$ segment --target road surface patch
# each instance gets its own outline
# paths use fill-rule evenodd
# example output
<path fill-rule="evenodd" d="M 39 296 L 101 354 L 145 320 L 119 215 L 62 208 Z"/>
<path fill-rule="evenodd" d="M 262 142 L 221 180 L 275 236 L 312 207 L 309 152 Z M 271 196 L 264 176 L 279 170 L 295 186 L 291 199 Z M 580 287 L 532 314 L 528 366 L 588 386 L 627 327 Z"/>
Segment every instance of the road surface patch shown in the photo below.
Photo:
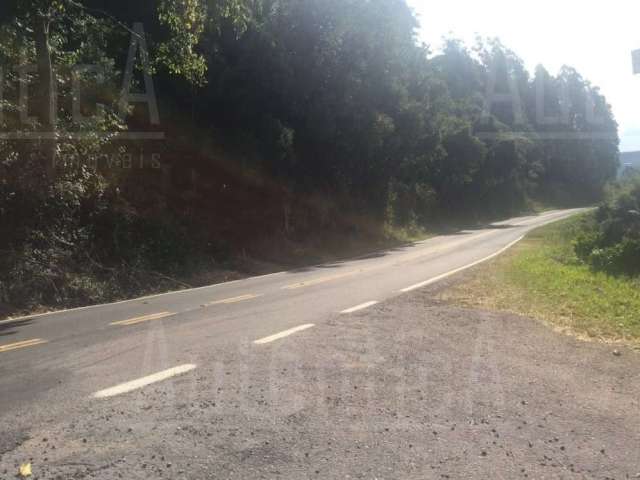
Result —
<path fill-rule="evenodd" d="M 237 297 L 229 298 L 221 300 L 213 301 L 205 304 L 205 306 L 212 306 L 222 304 L 231 304 L 257 298 L 263 296 L 263 294 L 249 294 L 240 296 Z"/>
<path fill-rule="evenodd" d="M 370 307 L 379 303 L 378 301 L 370 301 L 342 311 L 339 313 L 343 314 L 347 314 L 356 312 Z"/>
<path fill-rule="evenodd" d="M 267 337 L 254 341 L 253 343 L 259 345 L 270 343 L 277 340 L 284 338 L 291 335 L 316 326 L 313 324 L 306 324 L 287 330 L 283 331 Z"/>
<path fill-rule="evenodd" d="M 125 320 L 113 322 L 109 325 L 116 326 L 123 326 L 134 325 L 139 323 L 161 319 L 170 316 L 175 315 L 176 314 L 169 312 L 159 312 L 161 313 L 152 314 L 144 316 L 137 317 Z"/>
<path fill-rule="evenodd" d="M 40 345 L 48 342 L 42 339 L 32 339 L 28 340 L 4 345 L 0 345 L 0 353 L 23 348 Z"/>
<path fill-rule="evenodd" d="M 522 240 L 525 236 L 522 236 L 498 251 L 484 258 L 448 272 L 430 279 L 408 287 L 400 290 L 400 292 L 405 293 L 430 285 L 458 273 L 490 260 L 500 255 Z"/>
<path fill-rule="evenodd" d="M 331 276 L 323 277 L 312 280 L 305 281 L 289 285 L 282 287 L 284 289 L 292 290 L 316 285 L 340 279 L 350 276 L 354 275 L 360 271 L 351 271 L 344 273 Z"/>
<path fill-rule="evenodd" d="M 131 392 L 149 385 L 163 381 L 175 376 L 184 374 L 195 369 L 197 365 L 191 364 L 185 364 L 150 375 L 141 378 L 117 385 L 113 387 L 95 392 L 92 396 L 95 398 L 107 398 Z"/>

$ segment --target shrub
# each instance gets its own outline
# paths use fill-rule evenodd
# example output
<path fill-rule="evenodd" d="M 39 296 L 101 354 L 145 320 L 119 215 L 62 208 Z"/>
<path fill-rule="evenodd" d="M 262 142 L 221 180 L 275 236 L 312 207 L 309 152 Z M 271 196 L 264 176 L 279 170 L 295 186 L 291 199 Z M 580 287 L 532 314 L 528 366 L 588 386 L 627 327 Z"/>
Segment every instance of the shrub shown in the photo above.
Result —
<path fill-rule="evenodd" d="M 598 209 L 596 216 L 596 222 L 584 231 L 580 233 L 574 242 L 574 249 L 577 257 L 597 270 L 613 274 L 640 275 L 640 178 L 635 177 L 618 186 L 617 190 L 610 194 L 610 199 Z"/>

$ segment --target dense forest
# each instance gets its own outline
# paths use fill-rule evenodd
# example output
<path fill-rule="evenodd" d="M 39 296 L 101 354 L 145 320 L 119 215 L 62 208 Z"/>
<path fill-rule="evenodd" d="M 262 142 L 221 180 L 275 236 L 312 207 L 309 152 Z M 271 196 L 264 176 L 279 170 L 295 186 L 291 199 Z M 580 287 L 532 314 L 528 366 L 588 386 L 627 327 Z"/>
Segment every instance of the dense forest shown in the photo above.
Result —
<path fill-rule="evenodd" d="M 534 204 L 577 205 L 595 202 L 618 169 L 618 127 L 603 94 L 570 66 L 552 74 L 541 66 L 529 73 L 522 60 L 497 39 L 479 39 L 473 46 L 448 38 L 438 51 L 418 41 L 418 21 L 404 0 L 2 0 L 0 7 L 0 302 L 7 312 L 39 306 L 77 305 L 208 280 L 188 277 L 186 272 L 224 267 L 230 257 L 266 257 L 274 244 L 288 250 L 303 242 L 321 242 L 331 234 L 350 236 L 380 235 L 395 228 L 417 228 L 450 222 L 476 222 L 525 211 Z"/>

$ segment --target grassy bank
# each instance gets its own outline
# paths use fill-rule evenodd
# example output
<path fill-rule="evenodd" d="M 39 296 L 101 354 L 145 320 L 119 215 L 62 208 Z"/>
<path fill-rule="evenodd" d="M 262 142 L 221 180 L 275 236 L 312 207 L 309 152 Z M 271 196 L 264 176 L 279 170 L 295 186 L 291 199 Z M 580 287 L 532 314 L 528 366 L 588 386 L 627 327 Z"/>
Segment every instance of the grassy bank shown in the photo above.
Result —
<path fill-rule="evenodd" d="M 640 346 L 640 278 L 615 277 L 594 271 L 577 260 L 572 243 L 585 224 L 593 219 L 592 214 L 585 214 L 541 228 L 533 232 L 509 252 L 490 263 L 476 269 L 462 283 L 442 295 L 447 299 L 464 305 L 512 312 L 537 318 L 557 329 L 583 338 L 607 341 L 619 341 Z"/>

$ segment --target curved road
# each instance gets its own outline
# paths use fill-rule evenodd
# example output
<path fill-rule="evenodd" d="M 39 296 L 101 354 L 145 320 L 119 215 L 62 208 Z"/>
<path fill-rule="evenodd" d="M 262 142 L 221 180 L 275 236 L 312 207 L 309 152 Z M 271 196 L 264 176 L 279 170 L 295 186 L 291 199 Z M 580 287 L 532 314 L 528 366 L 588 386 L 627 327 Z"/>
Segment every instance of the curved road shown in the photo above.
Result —
<path fill-rule="evenodd" d="M 12 473 L 18 458 L 39 449 L 44 450 L 38 462 L 59 462 L 57 472 L 75 478 L 70 472 L 85 468 L 98 478 L 112 478 L 97 472 L 116 468 L 113 460 L 127 450 L 140 463 L 143 456 L 160 447 L 148 447 L 164 417 L 149 412 L 186 412 L 198 424 L 195 408 L 220 408 L 215 401 L 230 384 L 238 391 L 249 391 L 257 404 L 225 406 L 244 412 L 244 423 L 260 407 L 285 410 L 288 423 L 303 408 L 298 406 L 296 372 L 303 362 L 288 347 L 336 327 L 336 319 L 373 308 L 384 313 L 387 300 L 430 285 L 499 254 L 536 227 L 574 215 L 582 210 L 563 210 L 509 220 L 478 229 L 436 237 L 415 244 L 350 260 L 128 301 L 0 322 L 0 474 Z M 101 462 L 83 467 L 72 460 L 87 441 L 102 449 Z M 320 369 L 339 358 L 338 353 L 307 352 Z M 364 334 L 362 341 L 352 341 L 346 348 L 357 356 L 368 340 Z M 279 392 L 272 376 L 288 378 L 288 387 Z M 65 438 L 65 445 L 50 446 L 51 438 Z M 255 379 L 255 372 L 268 371 L 269 378 Z M 150 476 L 132 474 L 130 478 L 156 478 L 158 472 Z M 96 440 L 115 433 L 119 440 Z M 227 467 L 245 462 L 236 457 Z M 145 430 L 143 438 L 135 435 L 135 429 Z M 206 422 L 223 422 L 226 415 Z M 87 431 L 75 431 L 78 424 Z M 263 458 L 271 458 L 269 452 L 263 452 Z M 251 387 L 260 384 L 259 393 Z M 332 402 L 330 394 L 323 404 Z M 364 357 L 359 367 L 366 368 Z M 43 470 L 40 478 L 48 478 Z"/>
<path fill-rule="evenodd" d="M 572 215 L 582 210 L 550 211 L 542 215 L 517 218 L 493 224 L 485 228 L 436 237 L 408 246 L 372 254 L 356 259 L 193 289 L 116 303 L 0 322 L 0 412 L 7 413 L 25 401 L 38 402 L 40 396 L 53 388 L 74 388 L 73 384 L 84 383 L 82 366 L 93 365 L 99 370 L 100 385 L 127 380 L 131 376 L 130 369 L 138 365 L 136 349 L 128 347 L 142 341 L 150 330 L 160 324 L 174 342 L 185 343 L 188 337 L 190 349 L 214 346 L 211 342 L 236 342 L 250 338 L 258 340 L 294 328 L 321 323 L 336 312 L 352 312 L 438 280 L 498 254 L 534 228 Z"/>

